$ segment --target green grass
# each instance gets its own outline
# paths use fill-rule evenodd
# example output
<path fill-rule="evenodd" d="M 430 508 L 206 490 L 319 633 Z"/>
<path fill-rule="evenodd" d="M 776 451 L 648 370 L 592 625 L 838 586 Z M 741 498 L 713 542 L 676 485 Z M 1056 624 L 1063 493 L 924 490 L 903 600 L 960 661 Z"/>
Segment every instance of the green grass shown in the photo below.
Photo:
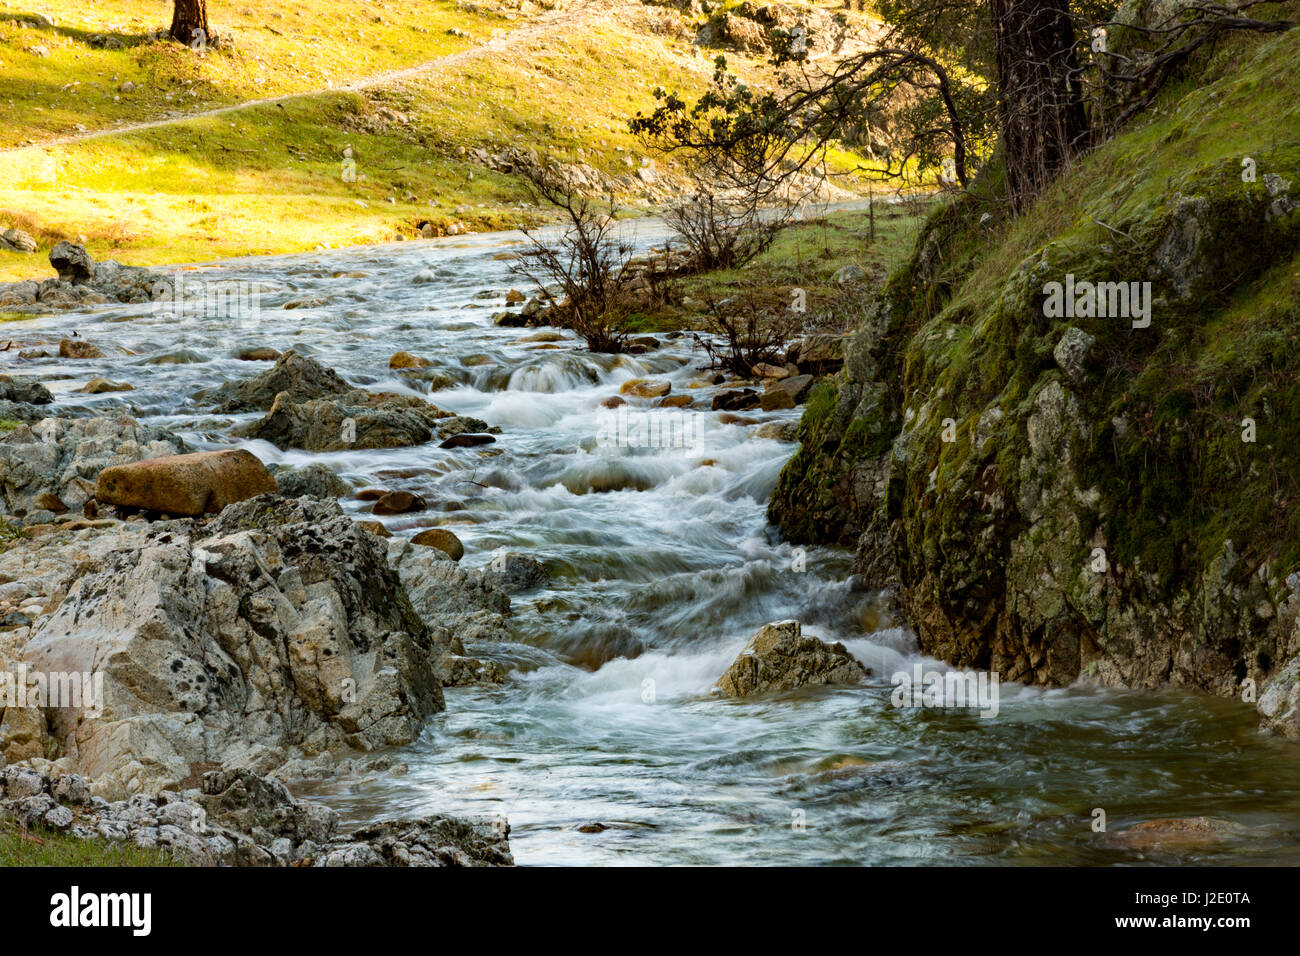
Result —
<path fill-rule="evenodd" d="M 97 839 L 85 840 L 39 828 L 29 832 L 21 830 L 13 821 L 0 821 L 0 867 L 174 867 L 183 865 L 169 851 L 161 849 L 142 849 L 131 844 L 114 843 Z"/>
<path fill-rule="evenodd" d="M 718 270 L 682 278 L 678 283 L 678 292 L 694 304 L 661 306 L 643 313 L 632 331 L 664 331 L 701 328 L 705 303 L 743 295 L 759 307 L 784 308 L 790 304 L 796 288 L 806 293 L 807 314 L 821 317 L 826 329 L 847 331 L 856 325 L 867 296 L 855 287 L 841 288 L 832 278 L 843 266 L 856 265 L 868 274 L 867 289 L 877 287 L 890 272 L 908 259 L 928 204 L 878 202 L 875 213 L 875 239 L 871 238 L 871 213 L 867 210 L 847 210 L 793 224 L 780 232 L 772 246 L 742 268 Z"/>

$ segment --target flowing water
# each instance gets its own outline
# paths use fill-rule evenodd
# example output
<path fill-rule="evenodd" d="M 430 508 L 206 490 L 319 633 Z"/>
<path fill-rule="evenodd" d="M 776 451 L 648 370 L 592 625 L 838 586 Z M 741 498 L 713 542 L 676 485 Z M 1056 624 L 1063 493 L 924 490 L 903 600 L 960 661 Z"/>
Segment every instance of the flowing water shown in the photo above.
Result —
<path fill-rule="evenodd" d="M 516 859 L 523 864 L 949 863 L 1300 862 L 1300 748 L 1258 734 L 1252 706 L 1177 692 L 1140 693 L 1080 688 L 1048 691 L 1003 685 L 999 714 L 986 720 L 973 711 L 892 707 L 890 676 L 921 661 L 910 633 L 888 624 L 878 596 L 847 584 L 851 555 L 839 548 L 792 549 L 765 522 L 765 502 L 794 447 L 701 411 L 691 447 L 633 448 L 597 444 L 599 403 L 631 377 L 655 377 L 707 402 L 712 386 L 699 387 L 704 356 L 683 336 L 646 355 L 615 358 L 588 354 L 568 332 L 559 343 L 533 340 L 537 330 L 497 329 L 489 319 L 515 281 L 502 257 L 521 237 L 499 234 L 228 262 L 184 273 L 191 278 L 260 285 L 260 312 L 233 319 L 159 314 L 149 306 L 113 306 L 8 327 L 22 341 L 70 334 L 131 351 L 99 360 L 22 362 L 66 403 L 123 411 L 178 431 L 199 448 L 229 447 L 229 427 L 250 417 L 212 416 L 191 394 L 267 367 L 233 358 L 241 346 L 296 347 L 364 387 L 407 392 L 429 387 L 387 370 L 390 353 L 402 348 L 426 357 L 455 384 L 428 397 L 440 407 L 501 426 L 498 442 L 484 449 L 417 448 L 320 454 L 280 451 L 264 442 L 242 443 L 269 463 L 323 462 L 358 485 L 414 490 L 433 503 L 429 514 L 385 519 L 397 536 L 434 521 L 450 526 L 466 545 L 465 565 L 483 565 L 501 547 L 543 560 L 554 577 L 547 588 L 515 596 L 512 625 L 517 642 L 494 650 L 515 672 L 502 688 L 448 690 L 446 707 L 417 743 L 396 755 L 409 769 L 313 789 L 351 821 L 437 812 L 506 814 Z M 813 690 L 742 702 L 713 699 L 710 689 L 758 625 L 796 617 L 809 633 L 844 644 L 876 674 L 866 687 Z M 1094 808 L 1105 809 L 1109 830 L 1160 817 L 1212 816 L 1241 825 L 1230 839 L 1162 853 L 1118 847 L 1092 829 Z M 97 374 L 132 382 L 137 391 L 89 397 L 72 391 Z M 632 225 L 642 246 L 662 239 L 654 223 Z M 798 414 L 745 412 L 761 421 Z"/>

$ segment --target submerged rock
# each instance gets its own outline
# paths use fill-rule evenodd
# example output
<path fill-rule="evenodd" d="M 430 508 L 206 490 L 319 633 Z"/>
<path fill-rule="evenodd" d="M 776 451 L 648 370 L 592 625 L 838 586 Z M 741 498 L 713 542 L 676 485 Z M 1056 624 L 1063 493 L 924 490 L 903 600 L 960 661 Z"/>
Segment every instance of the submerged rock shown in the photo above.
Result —
<path fill-rule="evenodd" d="M 842 643 L 828 644 L 813 637 L 803 637 L 800 622 L 788 620 L 765 625 L 757 631 L 735 661 L 714 687 L 722 696 L 736 698 L 812 685 L 841 684 L 859 684 L 872 673 L 848 653 Z"/>

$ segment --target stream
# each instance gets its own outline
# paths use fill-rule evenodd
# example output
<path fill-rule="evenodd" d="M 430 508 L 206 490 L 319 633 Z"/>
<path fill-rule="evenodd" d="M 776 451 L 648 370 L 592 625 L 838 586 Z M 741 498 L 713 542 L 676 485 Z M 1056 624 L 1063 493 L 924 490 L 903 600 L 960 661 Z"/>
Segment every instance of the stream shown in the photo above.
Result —
<path fill-rule="evenodd" d="M 427 395 L 438 407 L 501 426 L 497 444 L 475 449 L 410 448 L 313 454 L 240 441 L 268 464 L 324 463 L 356 485 L 416 491 L 432 504 L 431 512 L 384 519 L 394 535 L 408 535 L 432 522 L 451 528 L 466 546 L 465 566 L 483 566 L 500 547 L 544 561 L 553 578 L 546 587 L 513 596 L 513 642 L 492 655 L 513 669 L 501 687 L 448 689 L 446 712 L 431 719 L 420 740 L 396 754 L 407 770 L 311 787 L 309 795 L 338 809 L 349 822 L 436 812 L 507 815 L 516 862 L 527 865 L 712 864 L 937 864 L 1300 863 L 1300 747 L 1258 733 L 1253 706 L 1174 690 L 1144 693 L 1086 688 L 1047 690 L 1002 684 L 999 713 L 891 706 L 891 674 L 922 662 L 912 635 L 889 620 L 881 596 L 852 585 L 848 550 L 783 544 L 765 520 L 766 501 L 795 445 L 754 435 L 754 425 L 723 424 L 719 412 L 689 412 L 697 426 L 687 447 L 629 448 L 597 444 L 600 404 L 631 377 L 662 378 L 706 407 L 714 388 L 700 371 L 706 356 L 684 336 L 640 356 L 589 355 L 572 333 L 541 342 L 537 330 L 494 327 L 507 290 L 520 284 L 502 254 L 519 247 L 520 234 L 500 233 L 222 262 L 185 271 L 185 277 L 260 284 L 260 312 L 234 320 L 163 314 L 148 305 L 118 305 L 13 324 L 13 336 L 70 335 L 132 352 L 73 363 L 51 359 L 20 363 L 65 402 L 135 417 L 171 429 L 202 450 L 232 446 L 229 429 L 253 416 L 215 416 L 190 398 L 196 392 L 270 367 L 234 358 L 242 347 L 298 348 L 363 388 L 413 392 L 429 385 L 388 370 L 388 358 L 399 348 L 433 360 L 424 378 L 445 375 L 454 385 Z M 815 689 L 742 701 L 712 698 L 709 691 L 759 625 L 788 617 L 824 640 L 841 641 L 875 674 L 865 687 Z M 1109 831 L 1156 818 L 1209 816 L 1241 825 L 1232 838 L 1158 853 L 1116 844 L 1092 829 L 1094 808 L 1105 809 Z M 93 396 L 73 392 L 96 375 L 131 382 L 137 390 Z M 646 221 L 627 225 L 641 248 L 663 241 L 662 226 Z M 740 413 L 758 422 L 797 418 L 797 411 Z M 344 500 L 344 509 L 360 515 L 368 504 Z"/>

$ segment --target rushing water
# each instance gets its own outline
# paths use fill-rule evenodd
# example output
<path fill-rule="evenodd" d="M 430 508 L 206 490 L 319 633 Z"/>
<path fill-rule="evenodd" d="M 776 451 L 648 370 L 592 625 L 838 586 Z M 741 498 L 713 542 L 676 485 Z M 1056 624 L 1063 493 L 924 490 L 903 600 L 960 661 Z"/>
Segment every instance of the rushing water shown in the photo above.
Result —
<path fill-rule="evenodd" d="M 514 281 L 501 254 L 521 237 L 501 234 L 222 263 L 185 272 L 186 277 L 260 284 L 260 313 L 231 320 L 160 315 L 149 306 L 116 306 L 7 327 L 22 344 L 70 333 L 132 353 L 76 363 L 42 360 L 18 363 L 48 384 L 61 402 L 129 413 L 176 430 L 200 448 L 230 446 L 229 427 L 250 417 L 212 416 L 190 397 L 197 391 L 266 368 L 233 358 L 241 346 L 297 347 L 364 387 L 401 391 L 424 386 L 387 370 L 388 357 L 399 348 L 424 356 L 458 385 L 429 395 L 438 406 L 501 426 L 498 443 L 483 449 L 418 448 L 309 455 L 243 442 L 268 463 L 323 462 L 357 484 L 416 490 L 434 505 L 429 514 L 386 519 L 399 536 L 432 519 L 451 526 L 467 547 L 466 565 L 483 565 L 497 547 L 526 552 L 544 561 L 554 576 L 548 588 L 515 596 L 512 626 L 518 642 L 498 649 L 515 673 L 505 687 L 448 690 L 447 709 L 400 758 L 410 769 L 314 790 L 351 820 L 435 812 L 506 814 L 517 861 L 528 864 L 945 863 L 1298 862 L 1300 748 L 1259 734 L 1249 705 L 1170 691 L 1144 694 L 1080 688 L 1048 691 L 1003 685 L 1000 714 L 892 707 L 889 676 L 920 661 L 911 635 L 883 620 L 879 597 L 847 584 L 850 555 L 836 548 L 791 549 L 766 525 L 764 504 L 793 448 L 701 411 L 698 444 L 685 448 L 611 448 L 596 445 L 599 403 L 630 377 L 652 376 L 708 401 L 700 353 L 681 337 L 642 357 L 588 355 L 568 332 L 560 342 L 536 341 L 536 330 L 496 329 L 489 319 Z M 867 687 L 822 689 L 742 702 L 712 699 L 709 690 L 759 624 L 796 617 L 810 633 L 844 643 L 877 675 Z M 1161 817 L 1211 815 L 1243 825 L 1233 839 L 1163 855 L 1115 847 L 1091 828 L 1094 807 L 1106 810 L 1110 830 Z M 130 381 L 138 390 L 92 397 L 72 391 L 96 375 Z M 662 239 L 653 224 L 632 225 L 642 246 Z M 798 414 L 746 412 L 761 421 Z"/>

